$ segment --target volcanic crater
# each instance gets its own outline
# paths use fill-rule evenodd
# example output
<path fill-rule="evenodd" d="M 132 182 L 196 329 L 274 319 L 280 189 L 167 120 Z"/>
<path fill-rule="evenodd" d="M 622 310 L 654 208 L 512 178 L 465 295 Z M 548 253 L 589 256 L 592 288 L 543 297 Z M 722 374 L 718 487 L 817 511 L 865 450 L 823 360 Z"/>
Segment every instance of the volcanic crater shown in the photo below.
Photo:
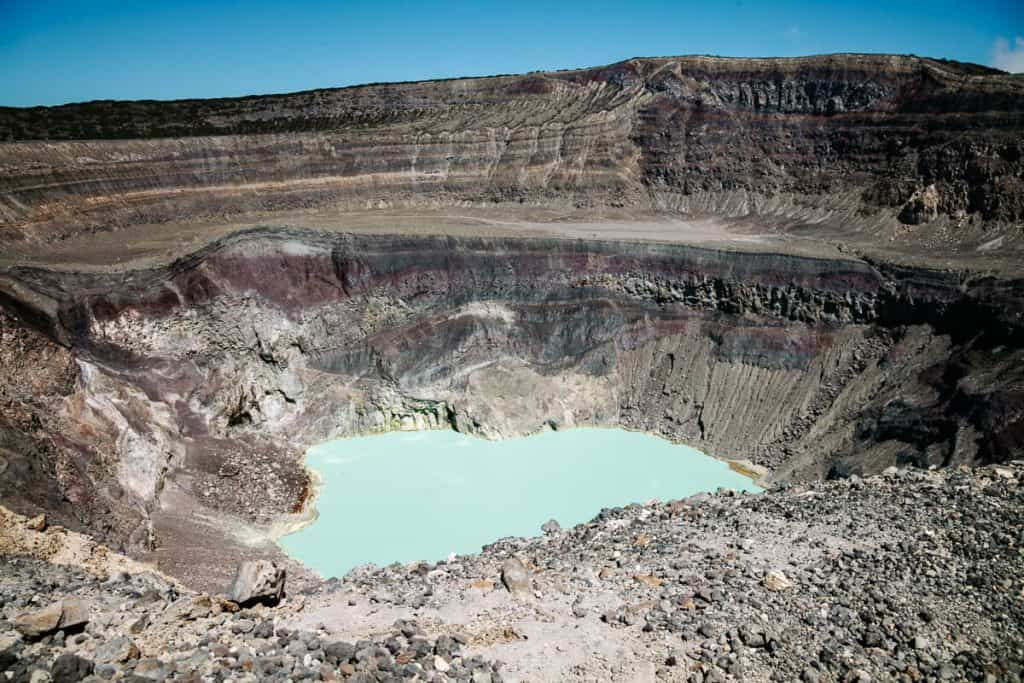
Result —
<path fill-rule="evenodd" d="M 1024 446 L 1024 78 L 968 64 L 893 55 L 833 55 L 795 59 L 641 58 L 590 70 L 372 86 L 221 100 L 84 103 L 51 108 L 0 109 L 0 502 L 25 517 L 43 514 L 177 580 L 181 589 L 218 594 L 238 563 L 271 558 L 287 568 L 295 595 L 308 595 L 319 617 L 344 634 L 368 633 L 422 608 L 435 638 L 446 622 L 471 630 L 470 644 L 491 658 L 517 657 L 510 679 L 769 678 L 847 672 L 909 676 L 908 665 L 939 679 L 944 665 L 961 677 L 1020 675 L 1021 471 Z M 283 555 L 273 541 L 310 518 L 317 484 L 302 464 L 311 443 L 385 430 L 452 429 L 494 439 L 583 425 L 622 426 L 690 445 L 753 473 L 770 492 L 604 512 L 590 524 L 537 539 L 501 541 L 475 557 L 429 566 L 355 572 L 343 582 L 324 582 Z M 954 507 L 990 521 L 989 568 L 999 576 L 975 586 L 1007 619 L 985 625 L 986 613 L 941 613 L 930 629 L 963 619 L 976 629 L 941 641 L 930 662 L 902 657 L 913 637 L 893 626 L 889 661 L 875 658 L 853 627 L 857 665 L 819 656 L 829 633 L 731 644 L 728 629 L 768 608 L 726 596 L 766 590 L 740 581 L 787 556 L 808 563 L 846 561 L 842 573 L 874 552 L 904 568 L 918 551 L 898 545 L 911 530 L 885 528 L 884 515 L 909 516 L 901 490 L 936 508 L 926 525 L 954 514 Z M 499 561 L 524 554 L 554 594 L 575 608 L 596 595 L 628 606 L 603 605 L 578 618 L 617 646 L 627 643 L 625 660 L 560 663 L 501 629 L 532 617 L 533 643 L 575 642 L 492 591 Z M 719 544 L 717 555 L 647 532 L 679 514 Z M 932 611 L 970 609 L 946 598 L 978 558 L 952 551 L 960 573 L 920 595 Z M 485 629 L 480 616 L 444 612 L 462 589 L 509 611 Z M 594 564 L 581 589 L 578 576 L 550 559 L 551 543 Z M 748 539 L 768 554 L 716 576 Z M 447 570 L 444 587 L 416 597 L 402 591 Z M 796 540 L 843 519 L 814 553 Z M 588 552 L 601 532 L 629 547 Z M 630 588 L 599 589 L 609 565 Z M 957 480 L 958 503 L 927 492 Z M 837 505 L 813 514 L 793 513 L 809 499 Z M 684 650 L 713 641 L 713 656 L 685 659 Z M 452 654 L 422 667 L 439 681 Z M 971 497 L 991 482 L 993 510 Z M 299 634 L 312 605 L 289 614 Z M 351 617 L 338 616 L 338 590 L 353 605 Z M 693 521 L 716 510 L 727 528 Z M 898 570 L 879 591 L 910 580 Z"/>

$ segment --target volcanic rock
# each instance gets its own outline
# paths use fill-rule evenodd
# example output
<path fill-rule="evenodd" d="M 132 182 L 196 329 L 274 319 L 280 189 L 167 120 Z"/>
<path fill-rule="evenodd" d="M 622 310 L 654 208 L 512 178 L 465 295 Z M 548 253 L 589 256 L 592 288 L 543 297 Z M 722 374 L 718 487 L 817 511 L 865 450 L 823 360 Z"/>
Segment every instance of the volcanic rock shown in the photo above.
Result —
<path fill-rule="evenodd" d="M 272 604 L 279 602 L 284 595 L 285 581 L 285 570 L 279 567 L 273 562 L 265 560 L 255 560 L 241 563 L 237 569 L 235 577 L 228 589 L 227 594 L 229 599 L 241 605 L 248 605 L 257 602 Z"/>
<path fill-rule="evenodd" d="M 560 524 L 554 519 L 550 519 L 542 525 L 541 529 L 544 534 L 549 535 L 553 535 L 558 533 L 561 529 Z"/>
<path fill-rule="evenodd" d="M 771 570 L 765 576 L 763 582 L 764 587 L 772 591 L 782 591 L 792 587 L 792 581 L 780 570 Z"/>
<path fill-rule="evenodd" d="M 58 656 L 54 662 L 50 671 L 53 683 L 78 683 L 93 673 L 94 667 L 94 663 L 82 657 L 69 653 L 65 653 Z"/>
<path fill-rule="evenodd" d="M 84 626 L 89 620 L 89 612 L 90 608 L 87 602 L 74 598 L 68 598 L 55 602 L 40 610 L 19 615 L 15 622 L 15 628 L 27 638 L 38 638 L 58 630 L 70 631 Z"/>
<path fill-rule="evenodd" d="M 131 639 L 125 636 L 115 636 L 106 640 L 94 653 L 94 660 L 99 663 L 122 663 L 132 659 L 138 659 L 140 655 L 139 649 Z"/>
<path fill-rule="evenodd" d="M 533 590 L 528 570 L 522 562 L 522 561 L 515 557 L 511 557 L 501 565 L 501 579 L 503 584 L 508 591 L 513 594 L 522 597 L 527 597 L 532 596 Z"/>

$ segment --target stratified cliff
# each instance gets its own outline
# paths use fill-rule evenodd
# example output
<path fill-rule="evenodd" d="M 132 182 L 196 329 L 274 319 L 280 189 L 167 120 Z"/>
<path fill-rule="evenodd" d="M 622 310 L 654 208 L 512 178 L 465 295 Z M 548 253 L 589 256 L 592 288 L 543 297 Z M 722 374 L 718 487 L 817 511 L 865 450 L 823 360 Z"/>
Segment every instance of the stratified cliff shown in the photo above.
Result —
<path fill-rule="evenodd" d="M 197 519 L 237 519 L 265 530 L 303 508 L 310 487 L 300 463 L 303 446 L 323 439 L 380 430 L 449 427 L 488 437 L 504 437 L 582 424 L 619 425 L 659 433 L 719 456 L 764 466 L 778 479 L 810 479 L 879 472 L 889 465 L 936 466 L 998 462 L 1018 457 L 1024 447 L 1022 283 L 875 266 L 856 259 L 826 259 L 677 245 L 575 240 L 336 234 L 270 228 L 227 237 L 168 265 L 120 272 L 66 272 L 36 268 L 9 268 L 1 290 L 13 316 L 4 317 L 4 391 L 9 406 L 0 430 L 11 475 L 0 489 L 7 504 L 65 515 L 74 526 L 105 530 L 140 551 L 195 543 Z M 226 563 L 206 556 L 167 570 L 210 577 Z"/>
<path fill-rule="evenodd" d="M 843 233 L 853 233 L 851 222 L 876 234 L 880 228 L 936 222 L 917 242 L 978 240 L 976 223 L 1017 224 L 1024 218 L 1021 139 L 1024 128 L 1024 78 L 970 65 L 905 56 L 836 55 L 793 59 L 732 59 L 712 57 L 637 59 L 589 70 L 319 90 L 286 95 L 166 102 L 96 102 L 49 108 L 0 109 L 0 192 L 0 239 L 48 240 L 132 224 L 216 219 L 247 212 L 319 208 L 430 207 L 509 203 L 575 209 L 621 208 L 737 216 L 750 214 L 826 222 Z"/>

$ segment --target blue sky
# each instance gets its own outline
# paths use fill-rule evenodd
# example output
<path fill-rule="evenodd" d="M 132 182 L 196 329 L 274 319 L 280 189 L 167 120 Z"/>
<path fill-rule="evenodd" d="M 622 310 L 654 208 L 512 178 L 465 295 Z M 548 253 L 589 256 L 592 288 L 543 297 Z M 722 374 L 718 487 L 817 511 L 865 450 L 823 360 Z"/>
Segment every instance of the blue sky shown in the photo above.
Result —
<path fill-rule="evenodd" d="M 636 0 L 461 2 L 418 0 L 272 2 L 263 0 L 195 1 L 131 0 L 0 0 L 0 104 L 21 106 L 113 98 L 124 99 L 232 96 L 376 82 L 518 72 L 599 65 L 631 57 L 702 53 L 738 56 L 785 56 L 845 51 L 906 53 L 971 61 L 1024 72 L 1024 1 L 1020 0 L 860 0 L 756 2 L 752 0 L 707 0 L 703 2 Z"/>

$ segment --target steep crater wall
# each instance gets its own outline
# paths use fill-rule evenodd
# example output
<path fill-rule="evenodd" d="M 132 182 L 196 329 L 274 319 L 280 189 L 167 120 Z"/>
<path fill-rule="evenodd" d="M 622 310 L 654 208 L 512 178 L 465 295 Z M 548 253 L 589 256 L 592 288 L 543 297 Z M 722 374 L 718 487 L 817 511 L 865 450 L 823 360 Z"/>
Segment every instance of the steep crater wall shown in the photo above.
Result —
<path fill-rule="evenodd" d="M 923 466 L 1000 461 L 1020 456 L 1024 442 L 1023 283 L 877 265 L 854 259 L 816 259 L 777 254 L 733 252 L 678 245 L 568 240 L 344 235 L 267 228 L 225 238 L 164 267 L 98 274 L 13 267 L 0 276 L 4 367 L 0 436 L 6 472 L 0 496 L 27 511 L 46 509 L 66 523 L 118 540 L 139 552 L 156 551 L 195 531 L 196 517 L 234 519 L 268 534 L 281 520 L 302 512 L 311 489 L 301 462 L 303 447 L 321 439 L 380 430 L 443 427 L 496 438 L 582 424 L 617 425 L 658 433 L 715 455 L 765 466 L 777 480 L 876 472 L 893 463 Z"/>

